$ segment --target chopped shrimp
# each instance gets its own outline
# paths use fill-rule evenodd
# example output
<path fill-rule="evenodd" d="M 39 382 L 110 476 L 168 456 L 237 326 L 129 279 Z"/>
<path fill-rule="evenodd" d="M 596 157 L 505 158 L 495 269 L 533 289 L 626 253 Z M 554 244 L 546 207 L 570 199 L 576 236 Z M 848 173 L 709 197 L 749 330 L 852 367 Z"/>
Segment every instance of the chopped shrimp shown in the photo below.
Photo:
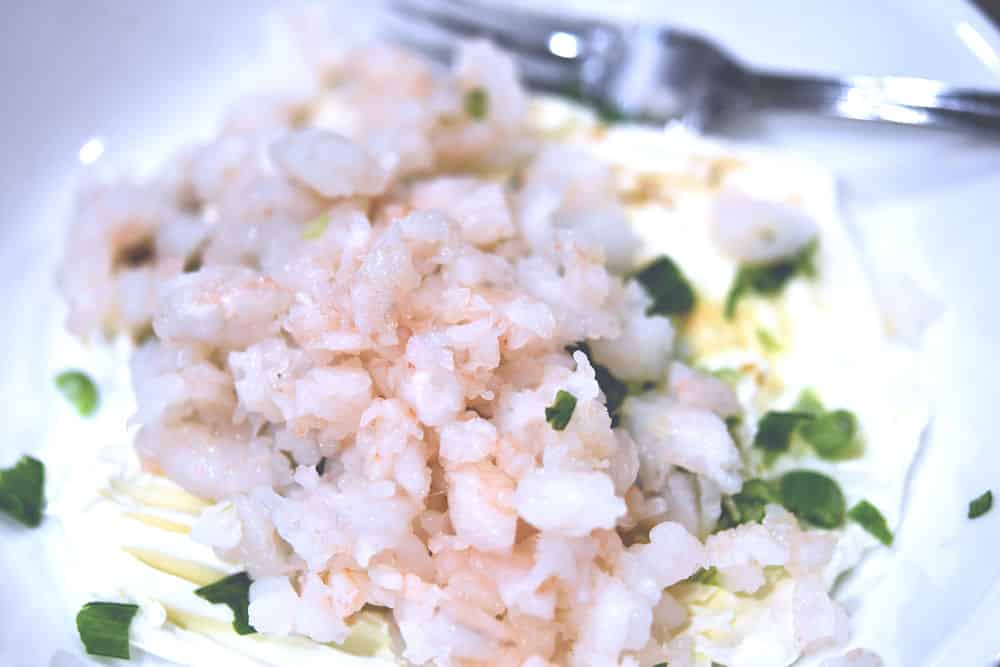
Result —
<path fill-rule="evenodd" d="M 285 175 L 295 182 L 327 198 L 334 198 L 355 195 L 377 195 L 384 191 L 387 183 L 387 175 L 375 161 L 364 150 L 345 138 L 332 132 L 316 129 L 304 129 L 291 132 L 272 146 L 272 158 Z"/>
<path fill-rule="evenodd" d="M 710 410 L 722 418 L 740 415 L 741 407 L 735 392 L 732 387 L 716 377 L 690 368 L 682 363 L 674 361 L 669 366 L 669 390 L 680 402 L 692 407 Z"/>
<path fill-rule="evenodd" d="M 712 232 L 715 240 L 724 251 L 739 261 L 754 264 L 775 262 L 792 256 L 812 240 L 817 234 L 817 224 L 798 208 L 784 204 L 759 200 L 734 191 L 724 193 L 717 198 L 712 215 Z"/>
<path fill-rule="evenodd" d="M 292 297 L 271 280 L 247 268 L 218 266 L 205 269 L 199 272 L 177 276 L 165 284 L 161 296 L 162 300 L 154 321 L 154 329 L 161 339 L 174 343 L 217 343 L 236 348 L 243 348 L 278 331 L 280 317 L 290 303 Z"/>
<path fill-rule="evenodd" d="M 514 509 L 514 482 L 494 466 L 486 463 L 478 463 L 459 467 L 447 473 L 450 489 L 448 495 L 451 519 L 457 535 L 471 545 L 484 551 L 495 551 L 504 552 L 510 549 L 514 542 L 519 514 Z"/>

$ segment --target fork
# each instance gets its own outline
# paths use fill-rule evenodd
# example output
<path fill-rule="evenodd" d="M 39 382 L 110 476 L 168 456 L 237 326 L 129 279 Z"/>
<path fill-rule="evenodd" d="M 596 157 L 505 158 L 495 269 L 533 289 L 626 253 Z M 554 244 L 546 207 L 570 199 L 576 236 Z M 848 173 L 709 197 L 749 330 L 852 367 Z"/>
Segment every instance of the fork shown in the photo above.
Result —
<path fill-rule="evenodd" d="M 677 121 L 697 131 L 711 130 L 736 115 L 765 111 L 793 111 L 859 120 L 960 129 L 1000 130 L 1000 94 L 956 88 L 935 80 L 897 76 L 858 76 L 828 78 L 752 70 L 703 37 L 661 26 L 621 25 L 590 19 L 563 17 L 524 10 L 504 8 L 466 0 L 389 0 L 388 28 L 393 37 L 440 59 L 447 59 L 456 38 L 487 38 L 509 52 L 515 59 L 529 88 L 578 96 L 583 101 L 630 119 L 656 122 Z"/>

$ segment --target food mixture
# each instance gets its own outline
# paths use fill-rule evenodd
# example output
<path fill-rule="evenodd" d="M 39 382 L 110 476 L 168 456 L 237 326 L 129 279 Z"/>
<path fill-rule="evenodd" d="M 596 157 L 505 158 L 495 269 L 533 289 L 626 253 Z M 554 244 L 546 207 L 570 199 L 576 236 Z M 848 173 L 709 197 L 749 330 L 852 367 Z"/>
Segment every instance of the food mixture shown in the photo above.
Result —
<path fill-rule="evenodd" d="M 829 178 L 801 163 L 723 148 L 682 132 L 607 122 L 568 99 L 528 97 L 509 58 L 486 42 L 463 43 L 450 71 L 388 45 L 358 49 L 316 66 L 317 92 L 305 98 L 259 97 L 239 105 L 213 141 L 182 151 L 151 180 L 106 183 L 83 191 L 59 280 L 69 305 L 68 328 L 81 339 L 125 334 L 135 406 L 113 374 L 103 376 L 101 411 L 128 410 L 139 465 L 105 451 L 98 501 L 75 523 L 115 574 L 95 577 L 90 600 L 137 605 L 131 643 L 183 664 L 605 666 L 787 666 L 804 655 L 825 654 L 828 667 L 881 665 L 875 655 L 849 646 L 849 617 L 830 594 L 834 581 L 868 550 L 891 543 L 907 461 L 925 421 L 892 372 L 884 327 L 851 244 L 837 224 Z"/>

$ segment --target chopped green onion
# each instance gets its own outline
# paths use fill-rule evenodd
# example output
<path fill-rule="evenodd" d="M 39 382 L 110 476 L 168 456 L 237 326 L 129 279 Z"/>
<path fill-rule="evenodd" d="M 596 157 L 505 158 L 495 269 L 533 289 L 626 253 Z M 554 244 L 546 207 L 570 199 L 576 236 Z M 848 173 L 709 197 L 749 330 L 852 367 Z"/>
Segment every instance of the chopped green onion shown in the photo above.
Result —
<path fill-rule="evenodd" d="M 759 342 L 764 351 L 770 354 L 775 354 L 781 351 L 781 345 L 771 332 L 763 328 L 759 327 L 756 331 L 756 335 Z"/>
<path fill-rule="evenodd" d="M 764 517 L 767 504 L 781 504 L 780 496 L 777 488 L 770 482 L 756 478 L 745 481 L 739 492 L 722 500 L 722 513 L 716 530 L 723 530 L 749 522 L 760 522 Z"/>
<path fill-rule="evenodd" d="M 23 456 L 14 467 L 0 470 L 0 510 L 26 526 L 36 527 L 41 523 L 44 504 L 44 492 L 45 470 L 44 464 L 31 456 Z"/>
<path fill-rule="evenodd" d="M 241 572 L 229 576 L 214 583 L 195 590 L 196 595 L 214 604 L 224 604 L 232 610 L 234 618 L 233 627 L 238 634 L 243 635 L 256 633 L 255 629 L 249 624 L 249 589 L 252 581 L 246 572 Z"/>
<path fill-rule="evenodd" d="M 854 414 L 844 409 L 820 414 L 799 427 L 799 433 L 805 441 L 809 443 L 821 458 L 829 460 L 842 460 L 854 457 L 861 453 L 860 444 L 856 437 L 857 431 L 857 420 Z"/>
<path fill-rule="evenodd" d="M 734 434 L 741 425 L 742 423 L 742 416 L 738 415 L 732 415 L 725 418 L 724 422 L 735 442 L 737 439 Z"/>
<path fill-rule="evenodd" d="M 846 506 L 843 494 L 838 484 L 830 478 L 818 472 L 805 470 L 796 470 L 784 474 L 780 480 L 780 497 L 785 508 L 806 522 L 821 528 L 833 529 L 843 525 L 846 512 Z"/>
<path fill-rule="evenodd" d="M 687 578 L 686 582 L 715 586 L 719 585 L 718 580 L 719 574 L 718 569 L 714 566 L 706 568 L 699 568 L 694 574 Z"/>
<path fill-rule="evenodd" d="M 482 120 L 487 116 L 489 109 L 489 97 L 487 92 L 482 88 L 475 88 L 466 92 L 464 98 L 464 108 L 466 113 L 475 120 Z"/>
<path fill-rule="evenodd" d="M 545 408 L 545 418 L 554 430 L 561 431 L 565 429 L 569 423 L 577 403 L 577 399 L 573 394 L 563 390 L 559 390 L 554 401 L 553 405 Z"/>
<path fill-rule="evenodd" d="M 886 546 L 891 546 L 893 539 L 893 534 L 889 528 L 886 520 L 882 514 L 876 507 L 866 500 L 862 500 L 855 505 L 848 513 L 848 517 L 857 523 Z"/>
<path fill-rule="evenodd" d="M 798 412 L 807 413 L 811 415 L 816 416 L 824 412 L 824 407 L 817 394 L 811 389 L 804 389 L 801 393 L 796 403 L 793 407 L 793 411 Z"/>
<path fill-rule="evenodd" d="M 81 640 L 88 654 L 130 660 L 129 633 L 130 624 L 140 608 L 136 605 L 104 602 L 92 602 L 84 605 L 77 615 L 76 624 Z"/>
<path fill-rule="evenodd" d="M 739 371 L 729 368 L 721 368 L 710 372 L 711 375 L 731 386 L 734 386 L 738 384 L 742 378 L 742 376 Z"/>
<path fill-rule="evenodd" d="M 736 307 L 740 298 L 752 292 L 767 296 L 773 296 L 781 292 L 789 281 L 798 274 L 810 278 L 816 276 L 815 259 L 817 244 L 814 240 L 790 258 L 767 264 L 742 265 L 738 270 L 726 298 L 724 314 L 727 319 L 731 319 L 735 315 Z"/>
<path fill-rule="evenodd" d="M 758 424 L 757 432 L 754 437 L 753 446 L 774 455 L 782 453 L 789 449 L 792 435 L 800 423 L 813 419 L 810 414 L 802 412 L 790 412 L 768 411 Z"/>
<path fill-rule="evenodd" d="M 75 370 L 61 372 L 55 379 L 56 386 L 70 402 L 74 404 L 78 413 L 82 416 L 89 416 L 93 414 L 98 406 L 99 398 L 98 391 L 92 380 L 83 372 Z"/>
<path fill-rule="evenodd" d="M 968 516 L 969 519 L 975 519 L 980 517 L 987 513 L 991 510 L 993 503 L 993 497 L 991 489 L 987 491 L 969 503 Z"/>
<path fill-rule="evenodd" d="M 301 237 L 305 240 L 315 240 L 322 237 L 328 226 L 330 221 L 330 214 L 322 214 L 311 221 L 304 227 L 301 233 Z"/>
<path fill-rule="evenodd" d="M 695 294 L 690 284 L 675 263 L 668 257 L 664 255 L 657 258 L 636 273 L 635 278 L 645 289 L 653 301 L 646 314 L 673 315 L 685 315 L 693 308 L 695 301 Z"/>

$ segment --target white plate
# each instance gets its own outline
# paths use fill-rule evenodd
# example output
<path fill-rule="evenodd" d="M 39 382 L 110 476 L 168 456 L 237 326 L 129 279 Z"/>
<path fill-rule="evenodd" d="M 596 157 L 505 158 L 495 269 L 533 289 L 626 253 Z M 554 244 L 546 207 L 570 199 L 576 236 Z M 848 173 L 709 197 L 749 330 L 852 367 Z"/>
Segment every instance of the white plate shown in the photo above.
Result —
<path fill-rule="evenodd" d="M 762 119 L 743 131 L 744 138 L 804 153 L 836 170 L 844 185 L 844 206 L 879 269 L 911 271 L 947 305 L 947 312 L 925 341 L 922 367 L 936 398 L 936 415 L 927 445 L 914 471 L 908 510 L 893 559 L 881 562 L 885 578 L 856 605 L 855 633 L 882 652 L 888 666 L 976 667 L 1000 658 L 1000 560 L 1000 510 L 972 523 L 964 518 L 968 501 L 990 486 L 1000 494 L 1000 452 L 996 436 L 995 381 L 1000 375 L 997 252 L 1000 247 L 1000 143 L 982 138 L 785 117 Z M 0 79 L 5 87 L 3 161 L 0 165 L 0 286 L 7 322 L 0 330 L 0 390 L 6 415 L 0 467 L 39 443 L 56 401 L 47 351 L 55 304 L 53 275 L 79 165 L 79 148 L 95 137 L 107 151 L 98 164 L 156 160 L 172 146 L 209 133 L 226 100 L 246 87 L 252 73 L 247 66 L 263 45 L 262 16 L 274 3 L 263 0 L 131 4 L 117 0 L 7 2 L 0 15 Z M 736 54 L 756 64 L 813 71 L 912 74 L 1000 89 L 1000 37 L 987 21 L 961 0 L 846 1 L 825 3 L 772 0 L 766 3 L 696 0 L 659 3 L 622 0 L 612 5 L 596 1 L 560 3 L 597 7 L 623 17 L 653 17 L 711 34 Z M 55 650 L 78 651 L 71 614 L 52 593 L 40 543 L 49 530 L 25 531 L 0 518 L 0 666 L 46 666 Z"/>

